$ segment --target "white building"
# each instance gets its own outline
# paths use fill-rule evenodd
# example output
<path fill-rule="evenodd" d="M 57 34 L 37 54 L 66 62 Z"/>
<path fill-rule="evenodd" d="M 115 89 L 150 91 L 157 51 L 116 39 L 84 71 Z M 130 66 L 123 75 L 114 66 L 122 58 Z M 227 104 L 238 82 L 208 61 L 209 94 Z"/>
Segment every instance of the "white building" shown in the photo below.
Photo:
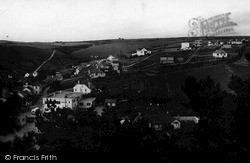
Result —
<path fill-rule="evenodd" d="M 91 92 L 90 86 L 90 82 L 88 82 L 88 86 L 84 84 L 81 84 L 79 81 L 73 88 L 73 92 L 79 92 L 83 94 L 90 94 Z"/>
<path fill-rule="evenodd" d="M 96 98 L 84 98 L 86 99 L 82 99 L 79 104 L 79 108 L 82 109 L 87 109 L 95 106 L 95 104 Z"/>
<path fill-rule="evenodd" d="M 133 53 L 132 56 L 136 56 L 135 55 L 139 56 L 143 56 L 147 54 L 151 54 L 151 51 L 146 50 L 148 49 L 142 48 L 141 50 L 137 50 L 136 53 Z"/>
<path fill-rule="evenodd" d="M 238 41 L 236 38 L 236 40 L 231 42 L 231 44 L 241 45 L 243 42 L 242 41 Z"/>
<path fill-rule="evenodd" d="M 181 48 L 182 50 L 186 50 L 190 49 L 190 43 L 186 43 L 188 42 L 184 43 L 181 43 Z"/>
<path fill-rule="evenodd" d="M 37 71 L 34 71 L 32 75 L 34 76 L 32 77 L 36 77 L 38 75 Z"/>
<path fill-rule="evenodd" d="M 214 52 L 213 53 L 213 57 L 218 58 L 226 58 L 227 57 L 227 53 L 223 50 L 219 50 L 221 49 L 217 50 Z"/>
<path fill-rule="evenodd" d="M 70 92 L 64 91 L 60 91 L 48 95 L 44 97 L 43 98 L 43 104 L 44 108 L 47 108 L 47 103 L 46 101 L 50 100 L 54 101 L 55 99 L 56 103 L 56 107 L 62 108 L 66 107 L 72 109 L 76 109 L 78 107 L 79 103 L 82 98 L 82 93 L 78 92 Z"/>
<path fill-rule="evenodd" d="M 214 44 L 210 41 L 208 41 L 208 46 L 214 46 Z"/>
<path fill-rule="evenodd" d="M 79 68 L 76 68 L 75 73 L 74 71 L 74 75 L 78 75 L 80 71 Z"/>
<path fill-rule="evenodd" d="M 112 61 L 115 57 L 111 55 L 110 54 L 108 58 L 107 59 L 107 60 Z"/>
<path fill-rule="evenodd" d="M 27 78 L 25 77 L 29 77 L 29 73 L 26 73 L 24 77 Z"/>

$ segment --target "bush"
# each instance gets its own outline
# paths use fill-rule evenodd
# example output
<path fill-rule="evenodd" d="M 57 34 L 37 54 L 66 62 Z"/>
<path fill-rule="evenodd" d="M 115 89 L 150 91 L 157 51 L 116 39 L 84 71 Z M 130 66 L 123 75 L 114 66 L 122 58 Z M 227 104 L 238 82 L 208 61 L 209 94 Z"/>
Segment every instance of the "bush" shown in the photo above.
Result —
<path fill-rule="evenodd" d="M 248 54 L 245 54 L 245 58 L 249 61 L 247 62 L 250 62 L 250 53 L 246 53 Z"/>

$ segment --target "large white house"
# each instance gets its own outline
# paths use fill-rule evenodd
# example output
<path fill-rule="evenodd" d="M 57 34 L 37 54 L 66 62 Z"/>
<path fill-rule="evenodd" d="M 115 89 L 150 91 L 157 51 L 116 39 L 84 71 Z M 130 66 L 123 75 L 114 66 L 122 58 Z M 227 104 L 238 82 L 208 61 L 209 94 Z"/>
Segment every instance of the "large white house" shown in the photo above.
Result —
<path fill-rule="evenodd" d="M 91 93 L 90 84 L 92 83 L 88 82 L 88 86 L 84 84 L 81 84 L 79 81 L 73 88 L 73 92 L 79 92 L 83 94 L 90 94 Z"/>
<path fill-rule="evenodd" d="M 43 106 L 46 110 L 47 106 L 47 101 L 53 100 L 52 101 L 56 100 L 56 107 L 62 108 L 66 107 L 72 109 L 76 109 L 78 107 L 79 103 L 82 98 L 82 93 L 78 92 L 58 91 L 60 92 L 56 92 L 43 97 Z"/>
<path fill-rule="evenodd" d="M 215 50 L 217 51 L 213 52 L 213 57 L 218 58 L 226 58 L 227 57 L 227 53 L 223 50 L 219 49 L 220 50 Z"/>

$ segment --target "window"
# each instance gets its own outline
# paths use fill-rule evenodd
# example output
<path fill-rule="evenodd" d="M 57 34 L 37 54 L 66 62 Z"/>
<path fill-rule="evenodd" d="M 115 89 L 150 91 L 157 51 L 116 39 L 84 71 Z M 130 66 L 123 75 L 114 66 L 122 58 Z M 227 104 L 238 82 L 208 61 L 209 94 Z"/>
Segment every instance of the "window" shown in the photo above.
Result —
<path fill-rule="evenodd" d="M 91 106 L 91 103 L 87 103 L 87 106 Z"/>

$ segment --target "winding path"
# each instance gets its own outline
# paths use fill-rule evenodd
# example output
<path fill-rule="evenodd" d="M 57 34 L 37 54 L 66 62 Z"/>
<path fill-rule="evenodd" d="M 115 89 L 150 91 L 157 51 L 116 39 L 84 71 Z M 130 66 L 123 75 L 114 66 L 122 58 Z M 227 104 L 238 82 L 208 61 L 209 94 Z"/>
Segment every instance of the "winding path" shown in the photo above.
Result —
<path fill-rule="evenodd" d="M 47 62 L 51 59 L 52 59 L 52 58 L 54 55 L 56 51 L 57 50 L 53 50 L 53 51 L 50 57 L 41 64 L 34 72 L 36 72 Z"/>

